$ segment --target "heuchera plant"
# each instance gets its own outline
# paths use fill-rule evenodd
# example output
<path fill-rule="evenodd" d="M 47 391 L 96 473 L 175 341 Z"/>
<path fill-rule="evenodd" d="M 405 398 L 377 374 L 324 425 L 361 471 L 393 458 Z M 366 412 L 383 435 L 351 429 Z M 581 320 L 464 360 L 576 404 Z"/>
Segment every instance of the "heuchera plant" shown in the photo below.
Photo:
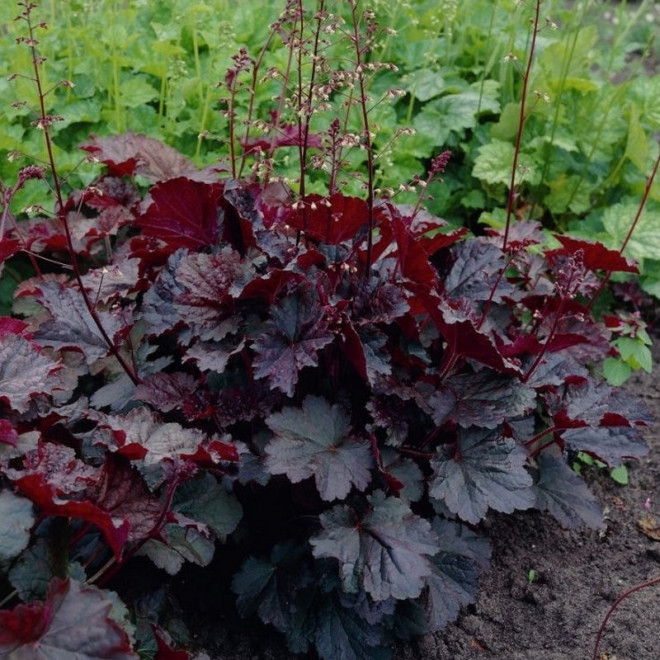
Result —
<path fill-rule="evenodd" d="M 241 167 L 198 169 L 173 149 L 141 135 L 90 140 L 84 147 L 106 170 L 93 184 L 62 199 L 54 216 L 13 221 L 8 209 L 12 188 L 5 188 L 3 258 L 32 258 L 36 273 L 16 288 L 15 316 L 0 319 L 0 549 L 7 609 L 0 611 L 0 656 L 38 651 L 46 659 L 84 650 L 88 657 L 131 659 L 150 645 L 156 657 L 187 657 L 159 627 L 136 631 L 126 607 L 103 585 L 135 556 L 146 556 L 166 574 L 175 575 L 187 561 L 205 567 L 230 541 L 246 558 L 231 582 L 238 609 L 282 631 L 293 654 L 315 649 L 321 658 L 387 658 L 393 641 L 443 629 L 476 596 L 478 571 L 488 566 L 489 546 L 477 528 L 488 513 L 538 508 L 568 526 L 600 527 L 601 509 L 585 483 L 569 466 L 571 456 L 583 451 L 614 467 L 646 452 L 638 427 L 650 420 L 643 407 L 623 392 L 603 384 L 594 369 L 610 351 L 608 327 L 593 316 L 590 304 L 604 272 L 635 272 L 635 265 L 600 244 L 558 236 L 561 248 L 549 250 L 539 224 L 519 220 L 503 232 L 490 230 L 478 237 L 453 229 L 418 206 L 402 206 L 369 190 L 367 200 L 344 194 L 337 182 L 327 194 L 303 193 L 268 174 L 239 176 Z M 301 113 L 295 128 L 281 127 L 279 142 L 242 141 L 245 151 L 319 148 L 337 156 L 338 124 L 315 134 Z M 429 180 L 448 167 L 449 153 L 441 153 L 429 166 Z M 46 172 L 24 168 L 17 186 Z"/>

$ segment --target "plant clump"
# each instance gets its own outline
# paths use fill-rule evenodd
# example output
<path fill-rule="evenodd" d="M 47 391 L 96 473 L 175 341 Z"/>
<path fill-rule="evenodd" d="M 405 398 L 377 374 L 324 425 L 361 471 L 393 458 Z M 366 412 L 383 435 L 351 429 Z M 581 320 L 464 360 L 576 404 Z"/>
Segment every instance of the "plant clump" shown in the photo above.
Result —
<path fill-rule="evenodd" d="M 420 195 L 418 204 L 398 204 L 395 195 L 377 193 L 373 174 L 378 142 L 366 85 L 371 41 L 378 29 L 372 14 L 350 0 L 346 19 L 330 13 L 322 0 L 312 15 L 292 0 L 272 31 L 288 46 L 284 70 L 269 70 L 264 81 L 283 80 L 269 122 L 239 115 L 234 96 L 258 83 L 265 55 L 253 59 L 241 51 L 223 83 L 231 149 L 227 163 L 200 170 L 173 148 L 133 132 L 89 141 L 82 148 L 105 168 L 92 185 L 66 193 L 58 182 L 55 212 L 14 221 L 8 210 L 13 189 L 5 187 L 3 258 L 31 263 L 34 272 L 16 287 L 13 315 L 0 318 L 0 514 L 9 530 L 0 541 L 0 563 L 9 609 L 0 611 L 0 656 L 40 649 L 46 658 L 84 648 L 90 657 L 132 658 L 170 653 L 185 640 L 137 615 L 104 586 L 136 557 L 145 557 L 166 575 L 175 576 L 187 562 L 204 568 L 225 554 L 244 558 L 230 582 L 240 615 L 257 616 L 283 633 L 292 654 L 315 650 L 321 658 L 387 658 L 392 642 L 443 629 L 476 596 L 479 571 L 488 567 L 489 547 L 478 527 L 490 511 L 545 510 L 567 526 L 601 527 L 600 505 L 570 463 L 581 453 L 614 467 L 647 451 L 638 428 L 651 420 L 643 406 L 599 377 L 598 367 L 611 353 L 611 320 L 596 318 L 592 304 L 608 274 L 637 272 L 633 262 L 598 243 L 559 235 L 552 248 L 538 221 L 520 220 L 474 235 L 424 210 L 425 186 L 451 167 L 450 153 L 441 149 L 412 187 Z M 323 54 L 328 37 L 339 33 L 351 55 L 338 69 Z M 17 185 L 58 174 L 51 151 L 50 170 L 23 169 Z M 298 177 L 277 177 L 277 158 L 297 158 Z M 352 158 L 364 165 L 357 192 L 347 188 Z M 21 3 L 35 49 L 30 4 Z M 338 121 L 324 120 L 332 108 L 344 113 Z"/>

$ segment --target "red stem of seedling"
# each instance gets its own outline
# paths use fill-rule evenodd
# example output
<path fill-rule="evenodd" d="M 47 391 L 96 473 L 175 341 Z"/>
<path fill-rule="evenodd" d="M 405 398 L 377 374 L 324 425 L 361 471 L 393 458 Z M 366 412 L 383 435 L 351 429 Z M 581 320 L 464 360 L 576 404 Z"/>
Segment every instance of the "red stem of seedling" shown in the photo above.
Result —
<path fill-rule="evenodd" d="M 539 29 L 540 7 L 542 0 L 536 0 L 535 16 L 533 20 L 533 27 L 532 40 L 526 70 L 523 77 L 523 82 L 518 127 L 516 139 L 509 191 L 507 202 L 507 212 L 505 230 L 502 249 L 506 250 L 509 234 L 511 220 L 513 213 L 514 202 L 516 197 L 516 175 L 524 126 L 526 118 L 525 113 L 525 109 L 531 70 L 534 57 L 537 37 Z"/>
<path fill-rule="evenodd" d="M 616 599 L 609 609 L 600 626 L 596 638 L 592 660 L 598 660 L 598 652 L 602 636 L 604 632 L 607 623 L 610 617 L 622 601 L 637 591 L 654 585 L 660 583 L 660 576 L 636 585 L 626 591 Z"/>

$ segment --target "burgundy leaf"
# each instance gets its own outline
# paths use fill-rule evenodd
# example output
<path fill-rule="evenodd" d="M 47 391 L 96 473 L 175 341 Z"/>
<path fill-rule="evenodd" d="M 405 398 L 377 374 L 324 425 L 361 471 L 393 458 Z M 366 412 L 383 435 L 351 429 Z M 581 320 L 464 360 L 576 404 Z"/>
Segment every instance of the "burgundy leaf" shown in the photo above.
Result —
<path fill-rule="evenodd" d="M 192 178 L 199 173 L 192 162 L 173 148 L 148 137 L 127 132 L 127 133 L 104 138 L 93 136 L 90 142 L 82 145 L 81 148 L 90 153 L 109 168 L 110 173 L 118 177 L 126 175 L 132 176 L 138 174 L 145 177 L 151 184 L 184 175 Z"/>
<path fill-rule="evenodd" d="M 296 230 L 304 231 L 306 236 L 315 241 L 330 245 L 337 245 L 348 240 L 355 239 L 366 226 L 368 222 L 368 209 L 366 201 L 359 198 L 346 196 L 340 193 L 336 193 L 327 198 L 319 195 L 309 195 L 294 208 L 288 206 L 288 212 L 283 215 L 283 221 L 288 225 Z"/>
<path fill-rule="evenodd" d="M 18 434 L 16 430 L 9 420 L 4 419 L 0 419 L 0 442 L 15 447 L 17 446 Z"/>
<path fill-rule="evenodd" d="M 504 356 L 500 351 L 493 337 L 488 334 L 477 329 L 474 321 L 459 304 L 452 305 L 429 292 L 424 287 L 408 285 L 423 303 L 426 310 L 450 348 L 450 355 L 471 359 L 490 367 L 498 372 L 515 374 L 520 372 L 520 366 L 518 361 Z"/>
<path fill-rule="evenodd" d="M 12 610 L 0 611 L 0 656 L 8 658 L 31 658 L 42 660 L 61 660 L 66 657 L 72 658 L 83 657 L 90 660 L 137 660 L 138 654 L 132 651 L 128 636 L 109 615 L 114 603 L 94 586 L 81 584 L 72 580 L 61 580 L 55 577 L 50 585 L 45 601 L 18 606 Z"/>
<path fill-rule="evenodd" d="M 219 222 L 219 203 L 222 193 L 221 185 L 195 181 L 186 177 L 179 177 L 155 184 L 150 191 L 146 209 L 138 218 L 135 223 L 145 235 L 162 239 L 172 251 L 182 247 L 194 250 L 216 244 L 218 240 Z"/>
<path fill-rule="evenodd" d="M 412 232 L 404 220 L 396 214 L 392 219 L 391 226 L 397 246 L 397 251 L 396 255 L 398 267 L 403 277 L 417 284 L 423 285 L 429 288 L 434 288 L 437 281 L 437 273 L 429 261 L 431 254 Z M 448 243 L 453 242 L 448 238 Z"/>
<path fill-rule="evenodd" d="M 88 521 L 99 528 L 116 557 L 120 557 L 128 539 L 129 531 L 129 524 L 125 521 L 116 521 L 113 516 L 92 503 L 84 500 L 64 500 L 59 496 L 55 487 L 47 482 L 41 474 L 32 474 L 15 479 L 16 488 L 38 506 L 44 515 L 60 516 Z"/>
<path fill-rule="evenodd" d="M 186 651 L 180 650 L 176 650 L 172 648 L 165 638 L 163 632 L 156 627 L 153 628 L 157 643 L 157 651 L 154 660 L 189 660 L 190 656 Z"/>
<path fill-rule="evenodd" d="M 601 243 L 595 243 L 559 234 L 554 234 L 554 237 L 562 244 L 563 249 L 548 252 L 547 256 L 555 254 L 572 254 L 579 250 L 583 251 L 583 257 L 584 265 L 590 270 L 604 270 L 610 272 L 625 272 L 639 274 L 638 268 L 634 261 L 625 257 L 618 251 L 608 249 Z"/>
<path fill-rule="evenodd" d="M 13 239 L 8 239 L 0 236 L 0 264 L 21 250 L 21 241 Z M 0 273 L 2 266 L 0 266 Z"/>
<path fill-rule="evenodd" d="M 128 524 L 127 542 L 138 541 L 148 538 L 155 531 L 163 515 L 163 503 L 151 494 L 139 472 L 125 459 L 115 455 L 109 455 L 104 464 L 101 476 L 96 482 L 90 484 L 86 492 L 87 498 L 103 510 L 108 512 L 116 521 L 120 520 Z"/>
<path fill-rule="evenodd" d="M 87 465 L 75 457 L 74 451 L 66 446 L 40 442 L 37 449 L 27 452 L 24 457 L 22 470 L 5 468 L 5 475 L 14 482 L 17 489 L 38 506 L 45 515 L 62 516 L 82 519 L 92 523 L 100 529 L 116 556 L 120 556 L 128 537 L 129 527 L 128 522 L 116 519 L 89 500 L 84 498 L 85 491 L 95 486 L 102 477 L 102 469 Z"/>

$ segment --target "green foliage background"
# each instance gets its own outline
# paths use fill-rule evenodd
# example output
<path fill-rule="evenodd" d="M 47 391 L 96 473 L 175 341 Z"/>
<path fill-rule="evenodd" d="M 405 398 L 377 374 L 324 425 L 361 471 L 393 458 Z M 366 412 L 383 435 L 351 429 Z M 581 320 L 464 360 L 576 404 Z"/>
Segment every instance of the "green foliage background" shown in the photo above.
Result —
<path fill-rule="evenodd" d="M 218 101 L 223 91 L 217 87 L 241 45 L 256 58 L 284 4 L 281 0 L 213 0 L 102 0 L 43 1 L 37 13 L 49 26 L 39 34 L 45 80 L 52 86 L 49 111 L 64 118 L 54 126 L 58 163 L 77 186 L 93 178 L 98 168 L 85 162 L 76 147 L 91 134 L 108 135 L 132 130 L 167 142 L 202 165 L 227 156 L 227 120 Z M 448 147 L 454 154 L 443 181 L 430 185 L 429 209 L 457 225 L 502 224 L 520 110 L 520 94 L 530 35 L 530 5 L 509 0 L 414 0 L 399 2 L 364 0 L 362 7 L 373 8 L 385 29 L 370 56 L 374 62 L 392 62 L 398 71 L 378 71 L 371 82 L 372 107 L 370 120 L 375 131 L 377 187 L 397 189 L 425 170 L 432 157 Z M 654 75 L 659 50 L 654 38 L 660 18 L 653 2 L 547 1 L 542 4 L 546 25 L 539 35 L 537 55 L 532 71 L 518 181 L 520 214 L 541 219 L 550 230 L 568 231 L 620 248 L 659 148 L 654 138 L 660 130 L 660 76 Z M 9 182 L 26 159 L 7 160 L 16 149 L 35 159 L 45 159 L 42 135 L 31 126 L 35 93 L 30 79 L 29 49 L 16 46 L 15 2 L 4 2 L 0 8 L 0 98 L 0 177 Z M 660 297 L 660 185 L 655 182 L 646 211 L 627 253 L 642 262 L 642 287 Z M 278 83 L 268 80 L 258 86 L 255 99 L 258 117 L 267 117 Z M 39 186 L 30 185 L 16 198 L 14 211 L 43 201 Z M 276 38 L 262 69 L 284 66 L 287 51 Z M 278 171 L 295 176 L 295 167 L 283 152 Z M 333 110 L 314 119 L 318 127 L 327 127 Z M 350 165 L 359 171 L 365 155 L 355 152 Z M 392 101 L 384 97 L 392 88 L 406 93 Z M 414 201 L 414 193 L 398 192 L 398 201 Z M 56 86 L 63 79 L 72 80 L 76 88 Z M 343 52 L 327 48 L 339 60 Z M 357 195 L 360 185 L 348 182 Z M 13 72 L 22 76 L 8 81 Z"/>

